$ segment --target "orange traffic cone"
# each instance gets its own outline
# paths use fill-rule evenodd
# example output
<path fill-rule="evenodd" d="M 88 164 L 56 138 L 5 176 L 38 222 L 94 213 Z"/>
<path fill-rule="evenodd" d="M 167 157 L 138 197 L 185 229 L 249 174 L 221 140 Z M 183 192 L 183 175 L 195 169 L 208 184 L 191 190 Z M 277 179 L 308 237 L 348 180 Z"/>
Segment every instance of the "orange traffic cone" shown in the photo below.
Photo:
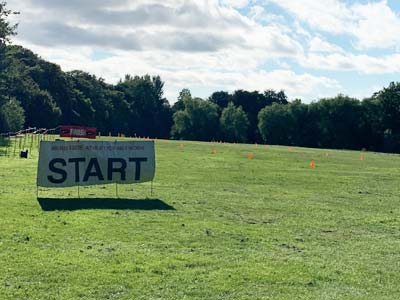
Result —
<path fill-rule="evenodd" d="M 310 162 L 310 167 L 313 169 L 315 169 L 315 162 L 313 159 L 311 163 Z"/>

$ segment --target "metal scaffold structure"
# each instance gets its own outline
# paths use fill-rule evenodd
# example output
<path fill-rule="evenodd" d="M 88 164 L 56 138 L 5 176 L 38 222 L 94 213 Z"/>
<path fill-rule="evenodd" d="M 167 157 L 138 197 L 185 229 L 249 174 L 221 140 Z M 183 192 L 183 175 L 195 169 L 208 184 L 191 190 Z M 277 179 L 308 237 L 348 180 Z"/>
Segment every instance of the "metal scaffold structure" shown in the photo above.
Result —
<path fill-rule="evenodd" d="M 0 133 L 0 157 L 10 158 L 14 158 L 18 157 L 23 158 L 33 157 L 37 155 L 41 139 L 42 140 L 55 140 L 59 130 L 59 127 L 51 129 L 33 127 L 21 130 L 16 132 Z"/>

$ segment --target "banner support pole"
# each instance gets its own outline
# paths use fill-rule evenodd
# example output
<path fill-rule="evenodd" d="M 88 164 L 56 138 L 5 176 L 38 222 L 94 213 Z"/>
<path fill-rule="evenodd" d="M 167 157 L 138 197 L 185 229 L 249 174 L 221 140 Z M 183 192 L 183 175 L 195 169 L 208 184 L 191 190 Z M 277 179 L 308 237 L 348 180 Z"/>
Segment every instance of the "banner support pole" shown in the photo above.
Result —
<path fill-rule="evenodd" d="M 153 179 L 151 182 L 151 198 L 153 195 Z"/>
<path fill-rule="evenodd" d="M 5 156 L 8 157 L 9 155 L 9 148 L 11 141 L 11 140 L 9 137 L 7 142 L 6 140 L 6 152 Z"/>
<path fill-rule="evenodd" d="M 31 142 L 29 151 L 31 156 L 32 156 L 32 152 L 33 140 L 33 132 L 31 135 Z"/>
<path fill-rule="evenodd" d="M 13 155 L 14 157 L 16 153 L 17 141 L 16 134 L 14 137 L 14 148 Z"/>
<path fill-rule="evenodd" d="M 119 198 L 118 189 L 118 183 L 116 183 L 116 197 Z"/>

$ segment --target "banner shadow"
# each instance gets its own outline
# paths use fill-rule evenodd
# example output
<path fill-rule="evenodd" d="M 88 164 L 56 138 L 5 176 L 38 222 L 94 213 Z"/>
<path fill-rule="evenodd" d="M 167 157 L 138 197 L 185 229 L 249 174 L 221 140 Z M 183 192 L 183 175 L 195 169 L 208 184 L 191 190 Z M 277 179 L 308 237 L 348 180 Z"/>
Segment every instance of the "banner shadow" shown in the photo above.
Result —
<path fill-rule="evenodd" d="M 70 199 L 62 198 L 37 198 L 38 201 L 43 211 L 49 211 L 64 210 L 69 211 L 91 209 L 132 210 L 175 210 L 174 206 L 171 206 L 159 199 L 133 199 L 111 198 L 68 198 Z"/>

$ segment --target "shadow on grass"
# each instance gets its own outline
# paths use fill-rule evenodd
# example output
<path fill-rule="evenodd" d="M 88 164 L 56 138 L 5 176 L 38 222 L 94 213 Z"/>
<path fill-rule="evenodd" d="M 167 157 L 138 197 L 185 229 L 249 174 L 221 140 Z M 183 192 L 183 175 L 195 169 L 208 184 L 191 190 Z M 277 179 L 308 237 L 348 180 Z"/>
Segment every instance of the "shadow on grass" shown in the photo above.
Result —
<path fill-rule="evenodd" d="M 129 210 L 175 210 L 175 208 L 169 205 L 163 201 L 159 199 L 126 199 L 104 198 L 73 198 L 69 199 L 51 198 L 37 198 L 38 201 L 43 211 L 67 210 L 69 211 L 89 209 L 106 209 Z"/>

